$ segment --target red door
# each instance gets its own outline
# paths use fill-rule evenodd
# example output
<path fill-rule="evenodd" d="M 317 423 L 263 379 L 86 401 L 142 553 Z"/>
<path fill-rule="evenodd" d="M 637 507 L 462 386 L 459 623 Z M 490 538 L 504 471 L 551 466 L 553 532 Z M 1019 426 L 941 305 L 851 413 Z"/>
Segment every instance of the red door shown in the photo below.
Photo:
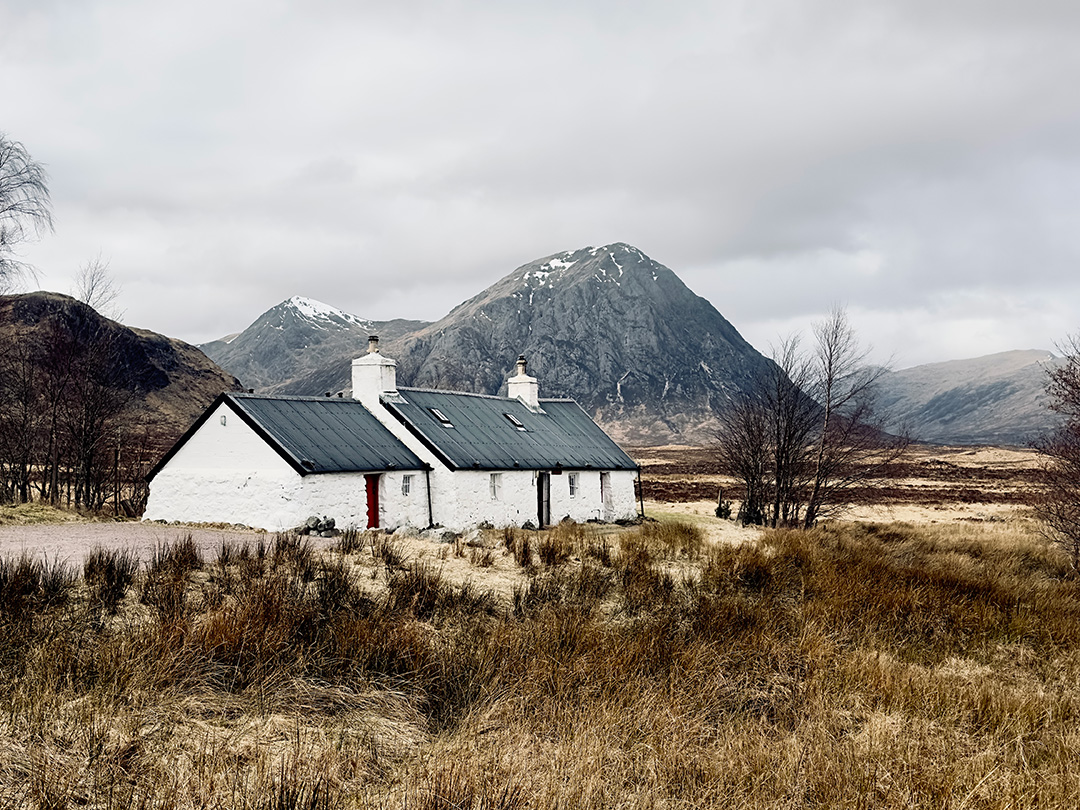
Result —
<path fill-rule="evenodd" d="M 367 528 L 379 528 L 379 498 L 378 494 L 380 474 L 365 474 L 367 501 Z"/>

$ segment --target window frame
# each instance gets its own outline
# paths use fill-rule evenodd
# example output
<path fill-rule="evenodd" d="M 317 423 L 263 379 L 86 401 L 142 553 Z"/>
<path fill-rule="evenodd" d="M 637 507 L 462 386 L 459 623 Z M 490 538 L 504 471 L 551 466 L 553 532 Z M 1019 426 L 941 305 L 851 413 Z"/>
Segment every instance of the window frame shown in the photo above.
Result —
<path fill-rule="evenodd" d="M 515 428 L 517 430 L 521 432 L 528 432 L 528 429 L 517 417 L 510 413 L 504 412 L 503 415 Z"/>
<path fill-rule="evenodd" d="M 427 409 L 432 416 L 445 428 L 453 428 L 455 427 L 452 421 L 437 407 L 428 407 Z"/>

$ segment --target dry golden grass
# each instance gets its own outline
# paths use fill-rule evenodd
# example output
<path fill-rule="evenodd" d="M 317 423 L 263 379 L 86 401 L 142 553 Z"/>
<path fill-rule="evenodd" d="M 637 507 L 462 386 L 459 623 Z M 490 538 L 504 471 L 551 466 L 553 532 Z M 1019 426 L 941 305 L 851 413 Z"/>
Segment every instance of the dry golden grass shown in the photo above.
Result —
<path fill-rule="evenodd" d="M 109 519 L 85 515 L 69 510 L 59 509 L 40 502 L 34 502 L 23 504 L 12 504 L 0 505 L 0 526 L 8 525 L 21 526 L 26 525 L 49 524 Z"/>
<path fill-rule="evenodd" d="M 1075 807 L 1080 801 L 1080 585 L 1068 574 L 1068 564 L 1025 523 L 830 525 L 809 533 L 765 532 L 754 542 L 714 545 L 693 526 L 668 522 L 620 530 L 567 524 L 545 532 L 492 532 L 472 546 L 418 557 L 371 535 L 352 538 L 343 551 L 316 554 L 301 538 L 277 537 L 202 560 L 183 539 L 159 551 L 117 600 L 101 596 L 106 572 L 124 563 L 100 557 L 87 569 L 88 583 L 53 567 L 8 559 L 0 568 L 0 807 L 502 808 Z M 450 580 L 441 565 L 466 565 L 472 576 Z"/>

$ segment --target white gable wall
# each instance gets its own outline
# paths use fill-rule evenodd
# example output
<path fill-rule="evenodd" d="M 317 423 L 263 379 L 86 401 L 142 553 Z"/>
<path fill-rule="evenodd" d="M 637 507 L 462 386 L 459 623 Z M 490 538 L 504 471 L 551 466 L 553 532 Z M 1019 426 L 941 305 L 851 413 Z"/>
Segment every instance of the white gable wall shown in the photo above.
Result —
<path fill-rule="evenodd" d="M 274 531 L 301 525 L 310 516 L 333 517 L 339 527 L 367 525 L 367 497 L 365 476 L 361 473 L 329 473 L 301 476 L 226 404 L 221 404 L 153 479 L 144 520 L 236 523 Z M 406 524 L 422 527 L 428 526 L 426 479 L 423 471 L 392 471 L 379 475 L 380 526 L 391 528 Z M 402 477 L 412 474 L 409 496 L 402 495 Z"/>

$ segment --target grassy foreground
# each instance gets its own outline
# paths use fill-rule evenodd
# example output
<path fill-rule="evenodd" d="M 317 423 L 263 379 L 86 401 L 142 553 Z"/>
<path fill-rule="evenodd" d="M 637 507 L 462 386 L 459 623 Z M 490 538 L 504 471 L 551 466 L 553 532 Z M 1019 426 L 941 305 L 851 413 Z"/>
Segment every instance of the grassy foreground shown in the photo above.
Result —
<path fill-rule="evenodd" d="M 94 553 L 80 573 L 26 558 L 0 562 L 0 807 L 337 808 L 1080 807 L 1080 583 L 1068 576 L 1067 562 L 1022 525 L 990 524 L 939 527 L 836 525 L 809 533 L 771 532 L 752 545 L 705 548 L 692 527 L 647 524 L 613 538 L 574 524 L 544 533 L 490 533 L 486 546 L 446 545 L 446 553 L 470 559 L 477 570 L 473 584 L 450 585 L 434 565 L 408 561 L 386 536 L 349 535 L 334 552 L 318 556 L 299 537 L 279 536 L 255 547 L 227 546 L 205 561 L 191 543 L 178 539 L 141 568 L 125 553 Z M 498 556 L 525 572 L 510 594 L 483 590 L 484 572 Z"/>

